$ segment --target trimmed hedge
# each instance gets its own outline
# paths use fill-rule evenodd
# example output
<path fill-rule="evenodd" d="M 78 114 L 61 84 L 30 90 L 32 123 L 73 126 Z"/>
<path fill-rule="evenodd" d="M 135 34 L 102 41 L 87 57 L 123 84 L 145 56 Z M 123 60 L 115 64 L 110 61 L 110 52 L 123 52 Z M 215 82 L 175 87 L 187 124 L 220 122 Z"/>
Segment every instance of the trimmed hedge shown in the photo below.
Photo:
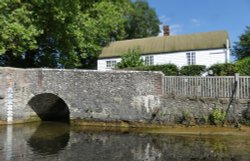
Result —
<path fill-rule="evenodd" d="M 210 67 L 210 68 L 208 69 L 213 71 L 213 75 L 218 76 L 233 76 L 236 72 L 237 74 L 237 70 L 235 64 L 227 63 L 223 63 L 225 64 L 215 64 Z"/>
<path fill-rule="evenodd" d="M 206 66 L 202 65 L 187 65 L 189 66 L 185 66 L 181 67 L 180 71 L 180 75 L 191 76 L 199 76 L 206 71 Z"/>
<path fill-rule="evenodd" d="M 157 65 L 147 66 L 143 66 L 131 68 L 126 68 L 129 70 L 147 71 L 159 71 L 163 72 L 166 76 L 177 76 L 178 74 L 178 67 L 174 64 L 165 64 L 163 65 Z"/>

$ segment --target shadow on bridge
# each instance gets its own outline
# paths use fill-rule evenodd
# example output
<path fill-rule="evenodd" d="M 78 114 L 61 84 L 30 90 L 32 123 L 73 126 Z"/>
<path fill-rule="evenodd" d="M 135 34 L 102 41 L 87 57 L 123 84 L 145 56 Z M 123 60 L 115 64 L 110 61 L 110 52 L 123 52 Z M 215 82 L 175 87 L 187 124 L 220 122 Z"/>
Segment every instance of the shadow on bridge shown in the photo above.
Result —
<path fill-rule="evenodd" d="M 43 121 L 53 121 L 64 122 L 69 123 L 69 109 L 65 102 L 59 97 L 58 96 L 51 93 L 43 93 L 45 94 L 40 94 L 33 97 L 28 103 L 28 104 L 36 113 L 41 119 Z"/>

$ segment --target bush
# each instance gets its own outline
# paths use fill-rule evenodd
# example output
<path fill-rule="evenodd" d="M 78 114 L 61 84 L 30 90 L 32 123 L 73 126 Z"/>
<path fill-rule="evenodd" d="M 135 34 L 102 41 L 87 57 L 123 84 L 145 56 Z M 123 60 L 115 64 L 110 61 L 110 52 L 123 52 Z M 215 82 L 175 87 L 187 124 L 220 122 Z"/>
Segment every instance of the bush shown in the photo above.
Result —
<path fill-rule="evenodd" d="M 210 117 L 209 119 L 212 124 L 217 125 L 222 124 L 225 120 L 226 112 L 222 109 L 218 108 L 214 108 L 211 114 L 210 113 Z"/>
<path fill-rule="evenodd" d="M 144 66 L 133 68 L 133 70 L 146 71 L 160 71 L 164 73 L 166 75 L 170 76 L 174 76 L 178 75 L 178 67 L 174 64 L 166 64 L 162 65 L 158 65 Z"/>
<path fill-rule="evenodd" d="M 187 65 L 189 66 L 185 66 L 181 67 L 180 71 L 180 75 L 193 76 L 199 76 L 203 73 L 205 72 L 206 67 L 203 65 Z"/>
<path fill-rule="evenodd" d="M 236 62 L 236 69 L 240 74 L 241 75 L 245 75 L 250 76 L 250 57 L 246 57 L 248 58 L 245 58 Z"/>
<path fill-rule="evenodd" d="M 213 75 L 218 76 L 231 76 L 235 74 L 236 72 L 237 74 L 237 70 L 235 64 L 227 63 L 223 63 L 225 64 L 215 64 L 210 67 L 210 68 L 208 69 L 213 71 Z"/>
<path fill-rule="evenodd" d="M 139 48 L 134 48 L 136 49 L 129 49 L 127 53 L 122 56 L 121 60 L 122 61 L 118 63 L 117 66 L 117 67 L 121 69 L 123 68 L 134 67 L 143 66 L 143 59 L 140 58 L 140 52 Z"/>

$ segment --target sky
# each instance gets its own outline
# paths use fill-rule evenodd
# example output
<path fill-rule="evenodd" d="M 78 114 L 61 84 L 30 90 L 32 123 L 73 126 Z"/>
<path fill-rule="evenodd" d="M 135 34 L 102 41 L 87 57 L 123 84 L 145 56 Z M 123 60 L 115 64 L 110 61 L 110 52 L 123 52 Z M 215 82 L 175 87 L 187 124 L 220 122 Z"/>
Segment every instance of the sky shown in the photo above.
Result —
<path fill-rule="evenodd" d="M 199 32 L 208 32 L 212 31 L 225 30 L 229 33 L 231 44 L 232 45 L 239 40 L 239 36 L 246 30 L 246 26 L 250 26 L 250 0 L 148 0 L 150 7 L 154 8 L 162 24 L 170 26 L 170 35 L 189 34 Z"/>

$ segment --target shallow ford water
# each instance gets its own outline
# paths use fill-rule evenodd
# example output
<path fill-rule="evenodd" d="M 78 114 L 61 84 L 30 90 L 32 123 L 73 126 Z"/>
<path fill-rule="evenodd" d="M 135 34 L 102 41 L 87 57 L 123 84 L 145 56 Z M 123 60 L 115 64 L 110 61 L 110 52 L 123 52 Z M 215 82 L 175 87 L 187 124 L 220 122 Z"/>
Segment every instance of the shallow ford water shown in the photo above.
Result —
<path fill-rule="evenodd" d="M 129 130 L 112 130 L 84 127 L 71 127 L 66 124 L 58 123 L 49 123 L 35 124 L 12 125 L 6 126 L 0 126 L 0 161 L 10 160 L 17 161 L 27 161 L 25 160 L 36 161 L 42 160 L 51 161 L 55 160 L 66 161 L 150 161 L 177 161 L 181 160 L 185 161 L 192 160 L 204 160 L 219 161 L 223 160 L 234 161 L 250 161 L 250 136 L 246 135 L 245 136 L 215 135 L 210 136 L 202 135 L 156 134 L 148 134 L 140 132 L 129 132 Z"/>

